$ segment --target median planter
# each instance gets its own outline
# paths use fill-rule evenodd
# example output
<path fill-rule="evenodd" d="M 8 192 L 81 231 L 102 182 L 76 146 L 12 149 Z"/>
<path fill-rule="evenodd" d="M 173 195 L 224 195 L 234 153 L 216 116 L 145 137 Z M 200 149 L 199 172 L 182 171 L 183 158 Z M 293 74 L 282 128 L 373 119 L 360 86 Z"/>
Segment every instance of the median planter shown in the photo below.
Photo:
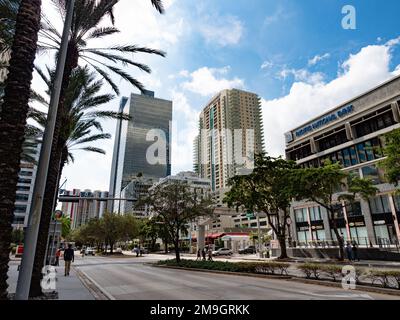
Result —
<path fill-rule="evenodd" d="M 250 262 L 237 262 L 239 263 L 216 261 L 202 261 L 186 260 L 182 260 L 178 263 L 174 260 L 168 260 L 164 261 L 159 261 L 156 265 L 187 268 L 190 269 L 200 269 L 220 271 L 229 272 L 235 272 L 255 274 L 278 275 L 288 274 L 287 270 L 290 265 L 287 263 L 263 262 L 262 263 Z"/>
<path fill-rule="evenodd" d="M 400 290 L 400 271 L 396 270 L 370 270 L 366 273 L 366 277 L 371 279 L 373 284 L 377 283 L 375 282 L 380 282 L 383 288 L 395 288 Z"/>

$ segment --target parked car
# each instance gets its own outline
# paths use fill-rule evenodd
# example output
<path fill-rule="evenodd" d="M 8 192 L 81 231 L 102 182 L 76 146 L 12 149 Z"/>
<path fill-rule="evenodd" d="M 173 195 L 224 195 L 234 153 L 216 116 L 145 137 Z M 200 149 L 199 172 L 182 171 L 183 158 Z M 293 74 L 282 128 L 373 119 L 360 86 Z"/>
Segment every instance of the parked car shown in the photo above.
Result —
<path fill-rule="evenodd" d="M 212 255 L 215 256 L 232 255 L 233 253 L 234 252 L 230 249 L 226 248 L 221 248 L 219 249 L 214 251 L 213 250 Z"/>
<path fill-rule="evenodd" d="M 256 247 L 254 246 L 249 246 L 242 249 L 239 249 L 239 254 L 255 254 L 256 252 Z"/>
<path fill-rule="evenodd" d="M 141 254 L 148 254 L 149 252 L 149 250 L 145 247 L 141 247 L 140 250 Z"/>
<path fill-rule="evenodd" d="M 85 249 L 85 255 L 90 255 L 95 256 L 95 250 L 92 248 L 89 247 Z"/>

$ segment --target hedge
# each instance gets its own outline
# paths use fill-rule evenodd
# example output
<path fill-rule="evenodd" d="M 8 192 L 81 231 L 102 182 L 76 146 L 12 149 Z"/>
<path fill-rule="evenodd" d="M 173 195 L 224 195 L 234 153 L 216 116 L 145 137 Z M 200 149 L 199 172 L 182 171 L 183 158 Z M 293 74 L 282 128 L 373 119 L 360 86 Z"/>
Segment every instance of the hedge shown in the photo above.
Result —
<path fill-rule="evenodd" d="M 159 261 L 156 265 L 176 266 L 188 268 L 202 269 L 222 271 L 235 272 L 239 272 L 259 274 L 268 274 L 272 275 L 279 274 L 288 274 L 287 269 L 291 265 L 287 263 L 273 262 L 239 262 L 235 263 L 231 262 L 215 261 L 204 261 L 186 260 L 182 260 L 178 264 L 175 259 L 171 260 Z"/>
<path fill-rule="evenodd" d="M 395 287 L 391 284 L 396 284 L 396 288 L 400 290 L 400 270 L 369 270 L 366 275 L 368 278 L 372 279 L 372 284 L 374 284 L 377 280 L 381 283 L 384 288 L 391 288 Z"/>
<path fill-rule="evenodd" d="M 344 275 L 342 272 L 344 265 L 323 264 L 319 263 L 305 263 L 297 266 L 298 269 L 302 271 L 308 279 L 312 278 L 319 279 L 321 275 L 325 275 L 329 278 L 333 280 L 334 282 L 343 277 Z M 363 269 L 356 268 L 356 273 L 355 277 L 356 283 L 359 283 L 359 277 L 364 273 Z"/>

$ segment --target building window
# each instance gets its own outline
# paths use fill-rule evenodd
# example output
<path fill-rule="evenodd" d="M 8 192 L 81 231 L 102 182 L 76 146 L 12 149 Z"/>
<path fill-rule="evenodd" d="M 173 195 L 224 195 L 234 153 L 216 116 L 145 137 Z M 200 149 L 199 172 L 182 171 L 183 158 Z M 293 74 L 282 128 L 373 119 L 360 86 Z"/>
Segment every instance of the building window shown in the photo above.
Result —
<path fill-rule="evenodd" d="M 16 205 L 15 207 L 15 211 L 13 212 L 18 213 L 26 213 L 27 206 L 25 205 Z"/>
<path fill-rule="evenodd" d="M 301 209 L 297 209 L 295 210 L 295 214 L 296 222 L 300 223 L 304 222 L 308 222 L 307 211 L 307 209 L 305 208 Z"/>
<path fill-rule="evenodd" d="M 31 179 L 19 178 L 18 181 L 18 183 L 29 184 L 31 184 L 32 180 Z"/>
<path fill-rule="evenodd" d="M 383 129 L 391 126 L 395 124 L 393 113 L 390 107 L 388 107 L 388 110 L 376 116 L 374 116 L 364 121 L 357 124 L 355 124 L 355 129 L 357 137 L 361 137 L 369 134 Z"/>
<path fill-rule="evenodd" d="M 28 201 L 29 198 L 29 194 L 16 194 L 16 201 Z"/>
<path fill-rule="evenodd" d="M 311 150 L 311 146 L 312 145 L 308 144 L 304 146 L 302 146 L 299 148 L 288 152 L 289 161 L 290 160 L 297 161 L 307 157 L 311 155 L 312 154 Z"/>
<path fill-rule="evenodd" d="M 318 141 L 319 147 L 319 151 L 324 151 L 345 143 L 348 141 L 345 129 L 342 130 L 334 133 L 326 137 L 319 139 L 317 137 L 316 141 Z"/>
<path fill-rule="evenodd" d="M 361 171 L 362 169 L 363 178 L 371 180 L 374 185 L 383 183 L 383 172 L 374 165 L 370 166 L 367 166 L 362 168 Z"/>
<path fill-rule="evenodd" d="M 17 225 L 22 224 L 24 224 L 25 220 L 25 217 L 21 216 L 14 216 L 13 223 L 13 224 Z"/>
<path fill-rule="evenodd" d="M 352 217 L 361 216 L 363 215 L 361 208 L 361 204 L 358 202 L 354 202 L 356 203 L 348 204 L 346 206 L 346 212 L 348 217 Z"/>
<path fill-rule="evenodd" d="M 19 173 L 19 175 L 24 176 L 29 176 L 29 177 L 33 175 L 33 172 L 31 171 L 21 170 Z"/>
<path fill-rule="evenodd" d="M 322 217 L 321 212 L 321 208 L 318 206 L 313 207 L 309 208 L 310 212 L 310 220 L 313 221 L 319 221 L 323 220 Z"/>
<path fill-rule="evenodd" d="M 371 198 L 369 201 L 370 206 L 371 214 L 383 214 L 387 213 L 391 214 L 391 210 L 390 208 L 388 196 L 376 196 L 378 197 Z"/>
<path fill-rule="evenodd" d="M 30 190 L 30 186 L 17 186 L 17 191 L 29 191 Z"/>

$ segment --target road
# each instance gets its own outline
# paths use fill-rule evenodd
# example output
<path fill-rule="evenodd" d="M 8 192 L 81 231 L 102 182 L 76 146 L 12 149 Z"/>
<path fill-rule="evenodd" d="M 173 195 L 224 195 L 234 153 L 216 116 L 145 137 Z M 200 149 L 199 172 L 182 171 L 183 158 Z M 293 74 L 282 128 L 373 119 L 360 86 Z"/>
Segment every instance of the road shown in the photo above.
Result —
<path fill-rule="evenodd" d="M 83 258 L 77 257 L 74 266 L 104 291 L 110 297 L 117 300 L 139 300 L 143 299 L 156 300 L 277 300 L 281 299 L 300 300 L 383 300 L 400 299 L 400 297 L 359 291 L 347 291 L 340 288 L 333 288 L 325 286 L 313 285 L 290 281 L 208 273 L 158 268 L 153 267 L 145 263 L 166 259 L 161 255 L 151 255 L 141 258 L 132 257 L 120 258 L 87 257 Z"/>

